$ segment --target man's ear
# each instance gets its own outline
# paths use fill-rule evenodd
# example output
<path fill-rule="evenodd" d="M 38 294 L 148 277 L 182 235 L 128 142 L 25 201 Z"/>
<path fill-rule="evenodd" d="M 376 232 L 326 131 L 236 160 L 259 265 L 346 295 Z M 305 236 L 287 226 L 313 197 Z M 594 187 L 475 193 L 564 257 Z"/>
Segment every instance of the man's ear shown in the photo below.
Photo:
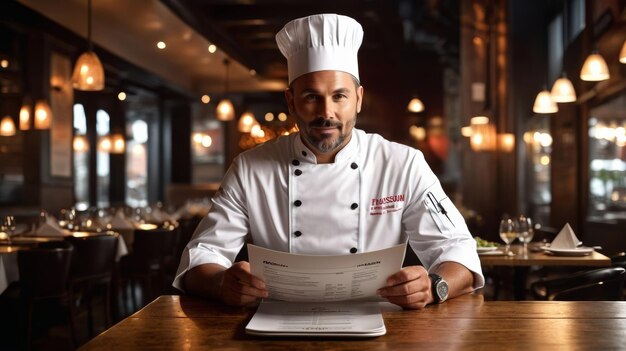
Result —
<path fill-rule="evenodd" d="M 364 90 L 363 86 L 359 86 L 356 91 L 357 103 L 356 108 L 356 112 L 359 113 L 361 112 L 362 102 L 363 100 Z"/>
<path fill-rule="evenodd" d="M 292 90 L 289 88 L 287 88 L 284 93 L 285 94 L 285 98 L 289 111 L 290 114 L 293 115 L 295 111 L 294 104 L 294 98 Z"/>

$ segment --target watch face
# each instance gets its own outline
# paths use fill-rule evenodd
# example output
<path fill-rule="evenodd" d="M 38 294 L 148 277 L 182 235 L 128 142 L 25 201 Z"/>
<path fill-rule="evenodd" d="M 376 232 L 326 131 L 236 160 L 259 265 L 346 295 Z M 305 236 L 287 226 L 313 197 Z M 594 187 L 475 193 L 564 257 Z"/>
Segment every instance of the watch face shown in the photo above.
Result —
<path fill-rule="evenodd" d="M 445 281 L 441 281 L 436 285 L 437 294 L 441 300 L 445 300 L 447 298 L 448 294 L 448 286 L 446 282 Z"/>

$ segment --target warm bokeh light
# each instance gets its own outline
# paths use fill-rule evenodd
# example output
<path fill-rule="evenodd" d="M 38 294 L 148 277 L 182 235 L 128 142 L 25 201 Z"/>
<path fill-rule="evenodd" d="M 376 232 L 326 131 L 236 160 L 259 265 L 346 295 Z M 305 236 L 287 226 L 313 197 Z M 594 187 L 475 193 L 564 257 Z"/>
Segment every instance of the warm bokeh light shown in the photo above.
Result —
<path fill-rule="evenodd" d="M 207 104 L 208 104 L 211 100 L 210 96 L 205 94 L 201 98 L 202 103 Z"/>
<path fill-rule="evenodd" d="M 250 132 L 253 125 L 255 124 L 256 120 L 254 115 L 250 112 L 245 112 L 240 118 L 238 122 L 238 130 L 243 133 L 248 133 Z"/>
<path fill-rule="evenodd" d="M 585 81 L 601 81 L 606 80 L 610 78 L 608 67 L 603 57 L 596 51 L 595 51 L 587 57 L 582 67 L 580 74 L 580 78 Z"/>
<path fill-rule="evenodd" d="M 123 154 L 125 151 L 125 136 L 122 134 L 113 134 L 111 137 L 111 146 L 110 153 L 115 154 Z"/>
<path fill-rule="evenodd" d="M 465 137 L 471 137 L 472 133 L 472 127 L 470 126 L 465 126 L 461 128 L 461 135 Z"/>
<path fill-rule="evenodd" d="M 251 76 L 255 76 L 257 73 L 255 69 L 251 69 L 250 68 L 249 73 Z"/>
<path fill-rule="evenodd" d="M 166 47 L 166 45 L 163 41 L 159 41 L 157 44 L 157 48 L 161 49 L 165 49 Z"/>
<path fill-rule="evenodd" d="M 546 88 L 537 94 L 533 107 L 533 112 L 536 113 L 545 114 L 554 113 L 558 112 L 558 107 L 556 103 L 553 99 L 551 94 Z"/>
<path fill-rule="evenodd" d="M 287 115 L 284 113 L 282 112 L 278 114 L 278 120 L 282 122 L 286 121 L 287 119 Z"/>
<path fill-rule="evenodd" d="M 30 122 L 31 110 L 30 106 L 25 104 L 21 107 L 19 115 L 19 129 L 22 130 L 29 130 L 30 128 Z"/>
<path fill-rule="evenodd" d="M 235 111 L 234 112 L 234 107 L 232 103 L 229 99 L 224 99 L 219 102 L 219 103 L 217 107 L 216 116 L 218 120 L 225 121 L 230 121 L 234 119 Z"/>
<path fill-rule="evenodd" d="M 210 147 L 212 144 L 212 139 L 209 135 L 205 135 L 202 137 L 201 144 L 202 146 L 206 148 Z"/>
<path fill-rule="evenodd" d="M 88 151 L 89 147 L 89 145 L 87 139 L 84 135 L 76 135 L 75 137 L 74 135 L 73 146 L 73 150 L 76 152 L 84 152 Z"/>
<path fill-rule="evenodd" d="M 274 114 L 270 112 L 266 113 L 264 117 L 265 121 L 270 122 L 274 120 Z"/>
<path fill-rule="evenodd" d="M 419 141 L 423 141 L 426 137 L 426 132 L 425 128 L 413 125 L 409 127 L 409 131 L 410 135 L 415 139 Z"/>
<path fill-rule="evenodd" d="M 197 144 L 201 144 L 202 143 L 203 135 L 205 134 L 201 133 L 197 132 L 198 133 L 193 133 L 192 138 L 193 142 Z"/>
<path fill-rule="evenodd" d="M 542 165 L 546 166 L 550 164 L 550 157 L 546 155 L 544 155 L 540 157 L 540 161 L 541 165 Z"/>
<path fill-rule="evenodd" d="M 563 76 L 556 81 L 553 86 L 550 93 L 554 101 L 558 103 L 563 103 L 572 102 L 576 101 L 576 93 L 572 83 L 567 77 Z"/>
<path fill-rule="evenodd" d="M 118 95 L 118 99 L 121 101 L 124 101 L 125 100 L 127 96 L 125 92 L 120 92 Z"/>
<path fill-rule="evenodd" d="M 510 152 L 514 150 L 515 144 L 515 135 L 511 133 L 500 133 L 502 134 L 498 134 L 498 149 L 504 152 Z"/>
<path fill-rule="evenodd" d="M 218 50 L 217 49 L 216 45 L 212 44 L 208 46 L 208 49 L 209 53 L 214 53 Z"/>
<path fill-rule="evenodd" d="M 104 136 L 100 138 L 98 145 L 98 150 L 101 152 L 110 152 L 112 148 L 112 145 L 111 140 L 109 136 Z"/>
<path fill-rule="evenodd" d="M 425 108 L 423 103 L 420 99 L 416 98 L 412 98 L 409 103 L 407 107 L 408 111 L 415 113 L 418 113 L 424 111 Z"/>
<path fill-rule="evenodd" d="M 5 59 L 4 59 L 0 61 L 0 67 L 4 68 L 8 68 L 9 64 L 9 61 Z"/>
<path fill-rule="evenodd" d="M 75 65 L 72 77 L 72 84 L 74 89 L 86 91 L 99 91 L 104 89 L 105 82 L 104 69 L 97 55 L 93 51 L 89 51 L 82 54 L 78 59 Z"/>
<path fill-rule="evenodd" d="M 53 118 L 51 109 L 47 102 L 43 100 L 39 100 L 35 106 L 35 112 L 34 125 L 35 129 L 49 129 L 51 125 L 52 119 Z"/>
<path fill-rule="evenodd" d="M 12 136 L 16 134 L 16 128 L 15 124 L 13 120 L 10 116 L 5 116 L 0 122 L 0 135 L 3 136 Z"/>

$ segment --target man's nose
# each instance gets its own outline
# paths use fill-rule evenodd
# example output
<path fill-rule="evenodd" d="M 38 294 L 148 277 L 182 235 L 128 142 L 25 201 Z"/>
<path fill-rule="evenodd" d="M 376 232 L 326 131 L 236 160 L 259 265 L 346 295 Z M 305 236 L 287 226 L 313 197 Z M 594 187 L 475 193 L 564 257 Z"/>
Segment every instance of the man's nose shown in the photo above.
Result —
<path fill-rule="evenodd" d="M 325 119 L 333 119 L 335 118 L 334 107 L 332 97 L 327 97 L 319 100 L 318 109 L 318 113 L 319 117 L 321 117 Z"/>

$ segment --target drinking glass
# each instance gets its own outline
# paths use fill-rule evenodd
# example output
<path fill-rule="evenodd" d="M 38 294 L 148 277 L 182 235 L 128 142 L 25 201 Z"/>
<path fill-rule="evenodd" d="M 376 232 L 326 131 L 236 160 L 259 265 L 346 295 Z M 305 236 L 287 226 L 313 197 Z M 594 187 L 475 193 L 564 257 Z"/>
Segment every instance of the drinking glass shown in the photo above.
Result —
<path fill-rule="evenodd" d="M 10 243 L 11 245 L 11 237 L 15 231 L 16 227 L 16 225 L 14 217 L 10 215 L 9 215 L 7 216 L 6 216 L 1 219 L 0 228 L 0 232 L 2 232 L 6 235 L 6 239 L 9 245 Z"/>
<path fill-rule="evenodd" d="M 517 237 L 523 245 L 523 249 L 526 253 L 528 243 L 532 240 L 534 235 L 534 231 L 531 218 L 527 217 L 521 214 L 517 219 Z"/>
<path fill-rule="evenodd" d="M 510 248 L 510 244 L 517 238 L 517 234 L 515 226 L 515 223 L 511 218 L 501 219 L 499 230 L 500 237 L 506 244 L 504 253 L 509 256 Z"/>

